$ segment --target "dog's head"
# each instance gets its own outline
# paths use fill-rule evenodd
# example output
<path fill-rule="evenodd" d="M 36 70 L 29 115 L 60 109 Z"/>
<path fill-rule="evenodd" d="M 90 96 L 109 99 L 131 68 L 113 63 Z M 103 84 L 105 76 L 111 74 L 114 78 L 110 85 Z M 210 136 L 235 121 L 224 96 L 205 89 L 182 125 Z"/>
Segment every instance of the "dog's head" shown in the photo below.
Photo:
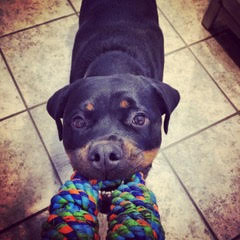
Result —
<path fill-rule="evenodd" d="M 138 171 L 145 171 L 149 169 L 153 160 L 156 155 L 161 143 L 161 133 L 162 115 L 165 115 L 164 124 L 164 130 L 167 134 L 170 116 L 180 99 L 178 92 L 167 84 L 141 76 L 135 76 L 128 74 L 120 75 L 92 77 L 85 78 L 77 81 L 57 91 L 49 100 L 47 105 L 47 109 L 49 113 L 55 120 L 57 124 L 60 140 L 63 139 L 65 149 L 71 161 L 73 168 L 78 171 L 84 176 L 88 178 L 107 179 L 124 179 Z"/>

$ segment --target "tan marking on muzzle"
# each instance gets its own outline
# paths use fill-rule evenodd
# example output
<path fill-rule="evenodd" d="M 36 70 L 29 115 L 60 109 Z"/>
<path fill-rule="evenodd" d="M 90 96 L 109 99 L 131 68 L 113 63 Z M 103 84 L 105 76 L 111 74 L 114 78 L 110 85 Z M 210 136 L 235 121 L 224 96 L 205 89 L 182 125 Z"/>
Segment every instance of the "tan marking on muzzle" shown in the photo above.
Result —
<path fill-rule="evenodd" d="M 143 151 L 139 149 L 131 142 L 127 140 L 124 141 L 124 146 L 125 150 L 130 158 L 133 160 L 139 161 L 139 159 L 142 163 L 140 164 L 145 167 L 145 166 L 149 166 L 152 163 L 158 152 L 159 148 L 153 148 L 155 149 Z"/>
<path fill-rule="evenodd" d="M 66 152 L 70 160 L 73 170 L 75 170 L 79 172 L 82 175 L 86 177 L 93 178 L 95 178 L 95 174 L 93 175 L 91 171 L 92 171 L 92 165 L 88 158 L 88 155 L 90 144 L 86 144 L 84 147 L 73 150 L 66 150 Z"/>
<path fill-rule="evenodd" d="M 149 166 L 153 161 L 157 154 L 159 149 L 157 148 L 154 149 L 146 151 L 143 152 L 144 160 L 144 164 L 145 166 Z"/>
<path fill-rule="evenodd" d="M 84 147 L 77 149 L 73 151 L 66 151 L 67 154 L 70 160 L 77 157 L 80 159 L 86 160 L 88 155 L 89 147 L 88 143 L 87 145 L 84 146 Z"/>
<path fill-rule="evenodd" d="M 132 155 L 136 155 L 137 149 L 137 147 L 131 142 L 127 140 L 124 140 L 124 149 L 127 153 L 129 157 Z"/>

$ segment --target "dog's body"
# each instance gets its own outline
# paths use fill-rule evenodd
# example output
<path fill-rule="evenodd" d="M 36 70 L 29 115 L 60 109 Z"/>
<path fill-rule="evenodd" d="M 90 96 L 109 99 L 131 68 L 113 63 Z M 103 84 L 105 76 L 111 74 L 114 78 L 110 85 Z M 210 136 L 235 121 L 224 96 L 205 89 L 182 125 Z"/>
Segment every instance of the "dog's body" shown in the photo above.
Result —
<path fill-rule="evenodd" d="M 126 178 L 137 171 L 148 171 L 161 143 L 161 116 L 165 113 L 164 130 L 167 132 L 170 115 L 179 102 L 179 95 L 177 91 L 166 84 L 162 83 L 164 61 L 163 38 L 162 33 L 158 25 L 157 8 L 154 0 L 83 0 L 80 15 L 79 31 L 77 33 L 73 50 L 70 84 L 59 90 L 49 99 L 47 108 L 49 113 L 56 121 L 58 128 L 60 139 L 63 138 L 64 146 L 69 156 L 74 169 L 78 170 L 83 175 L 89 178 L 107 179 Z M 61 121 L 63 117 L 63 128 Z"/>
<path fill-rule="evenodd" d="M 90 0 L 83 1 L 80 16 L 79 30 L 76 36 L 73 52 L 71 75 L 71 82 L 85 77 L 94 76 L 100 76 L 118 74 L 124 74 L 128 73 L 136 75 L 141 75 L 161 81 L 162 79 L 164 60 L 163 37 L 158 24 L 157 8 L 154 0 Z"/>

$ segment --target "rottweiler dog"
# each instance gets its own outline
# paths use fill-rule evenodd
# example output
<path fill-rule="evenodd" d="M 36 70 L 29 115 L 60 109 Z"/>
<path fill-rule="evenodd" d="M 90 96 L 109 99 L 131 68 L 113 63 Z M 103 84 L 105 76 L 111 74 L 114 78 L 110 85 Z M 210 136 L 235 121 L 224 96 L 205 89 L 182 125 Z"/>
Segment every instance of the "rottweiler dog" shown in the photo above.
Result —
<path fill-rule="evenodd" d="M 47 109 L 52 118 L 56 121 L 60 140 L 62 140 L 67 153 L 74 169 L 87 178 L 102 179 L 126 179 L 134 173 L 142 170 L 146 176 L 161 144 L 161 134 L 162 116 L 164 115 L 163 130 L 167 133 L 171 113 L 178 104 L 180 97 L 177 90 L 162 82 L 164 62 L 164 47 L 163 36 L 158 21 L 157 8 L 155 0 L 83 0 L 80 12 L 79 23 L 79 29 L 76 35 L 72 55 L 72 62 L 70 78 L 70 84 L 57 91 L 49 100 L 47 104 Z"/>

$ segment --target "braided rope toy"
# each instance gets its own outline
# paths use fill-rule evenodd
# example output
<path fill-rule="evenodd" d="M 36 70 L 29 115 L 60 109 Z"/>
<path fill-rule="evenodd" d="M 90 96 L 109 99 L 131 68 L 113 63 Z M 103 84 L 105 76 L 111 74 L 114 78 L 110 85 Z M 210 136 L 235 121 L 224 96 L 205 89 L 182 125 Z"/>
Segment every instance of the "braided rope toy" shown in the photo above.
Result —
<path fill-rule="evenodd" d="M 49 216 L 47 222 L 43 224 L 42 235 L 42 240 L 76 240 L 80 239 L 87 240 L 96 240 L 100 239 L 98 232 L 99 227 L 97 217 L 101 200 L 100 190 L 106 189 L 108 187 L 113 187 L 118 186 L 116 190 L 112 192 L 112 201 L 108 215 L 108 227 L 107 240 L 128 240 L 132 239 L 147 240 L 165 240 L 164 232 L 160 222 L 160 218 L 155 196 L 145 185 L 142 173 L 137 173 L 133 175 L 130 181 L 125 184 L 121 184 L 122 180 L 107 181 L 88 180 L 76 173 L 71 176 L 71 181 L 67 181 L 60 189 L 59 193 L 51 199 L 51 204 L 49 208 Z"/>

